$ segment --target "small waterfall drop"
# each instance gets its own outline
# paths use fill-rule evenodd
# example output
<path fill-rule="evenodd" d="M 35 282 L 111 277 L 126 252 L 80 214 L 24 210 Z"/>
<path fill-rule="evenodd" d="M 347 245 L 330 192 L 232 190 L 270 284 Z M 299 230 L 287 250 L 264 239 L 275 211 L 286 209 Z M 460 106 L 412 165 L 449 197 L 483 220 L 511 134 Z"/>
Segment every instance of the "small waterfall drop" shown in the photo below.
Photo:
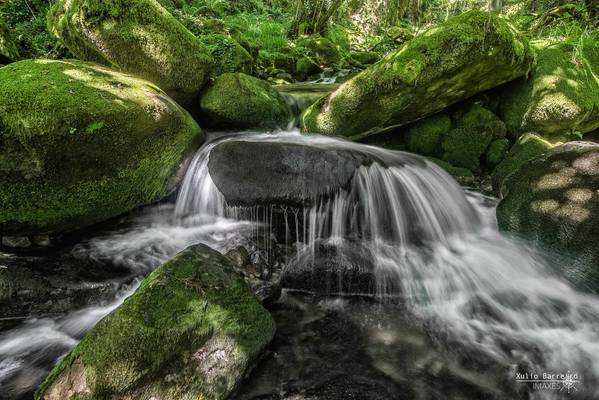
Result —
<path fill-rule="evenodd" d="M 357 170 L 349 185 L 326 197 L 312 198 L 309 204 L 299 208 L 263 205 L 246 209 L 229 205 L 212 180 L 207 167 L 211 151 L 218 142 L 205 146 L 197 155 L 189 171 L 177 202 L 177 216 L 214 214 L 227 218 L 252 219 L 263 227 L 260 235 L 268 239 L 274 210 L 279 210 L 284 219 L 286 235 L 292 237 L 297 250 L 296 257 L 288 262 L 287 268 L 292 268 L 314 257 L 314 251 L 321 244 L 334 247 L 350 259 L 354 254 L 345 249 L 359 247 L 372 262 L 376 281 L 376 295 L 382 298 L 398 292 L 413 316 L 426 330 L 460 354 L 478 359 L 482 363 L 493 362 L 504 366 L 512 372 L 505 380 L 516 387 L 515 374 L 519 372 L 552 373 L 577 373 L 586 391 L 572 394 L 572 398 L 599 398 L 599 297 L 579 292 L 554 273 L 549 260 L 535 249 L 501 236 L 497 230 L 493 212 L 481 215 L 478 203 L 493 201 L 478 195 L 468 195 L 443 171 L 431 163 L 406 153 L 389 151 L 321 136 L 301 136 L 293 132 L 274 134 L 246 134 L 221 140 L 258 141 L 282 141 L 320 147 L 335 146 L 367 154 L 374 162 Z M 531 391 L 530 399 L 559 399 L 564 395 L 558 391 Z"/>

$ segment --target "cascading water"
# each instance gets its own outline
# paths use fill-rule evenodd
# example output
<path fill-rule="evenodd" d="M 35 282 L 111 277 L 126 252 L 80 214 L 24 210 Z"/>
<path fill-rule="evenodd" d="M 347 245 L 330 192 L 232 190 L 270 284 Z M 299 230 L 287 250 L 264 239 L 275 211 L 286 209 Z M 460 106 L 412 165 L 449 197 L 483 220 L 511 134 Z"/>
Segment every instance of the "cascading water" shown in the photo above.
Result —
<path fill-rule="evenodd" d="M 291 269 L 307 253 L 312 255 L 317 244 L 322 242 L 335 246 L 342 252 L 355 242 L 367 251 L 373 264 L 377 283 L 376 295 L 382 297 L 395 293 L 398 288 L 412 315 L 429 331 L 459 349 L 505 366 L 515 378 L 517 372 L 554 373 L 573 373 L 583 382 L 586 391 L 570 395 L 575 398 L 597 398 L 599 394 L 599 299 L 595 296 L 578 292 L 553 272 L 549 261 L 534 249 L 501 236 L 497 231 L 493 214 L 481 215 L 475 208 L 480 198 L 472 195 L 469 203 L 463 191 L 447 174 L 432 164 L 405 154 L 319 136 L 305 137 L 290 132 L 276 135 L 257 134 L 223 139 L 247 141 L 283 141 L 321 147 L 335 146 L 366 154 L 375 161 L 372 165 L 360 167 L 348 186 L 325 198 L 314 198 L 309 206 L 298 209 L 285 209 L 286 226 L 294 227 L 297 256 L 286 265 Z M 207 166 L 213 144 L 199 152 L 186 178 L 177 206 L 178 215 L 215 213 L 221 217 L 240 218 L 259 215 L 272 215 L 272 206 L 259 213 L 229 206 L 212 181 Z M 529 397 L 543 399 L 561 398 L 565 393 L 555 390 L 531 392 Z M 266 218 L 258 222 L 268 224 L 270 219 Z"/>
<path fill-rule="evenodd" d="M 580 293 L 554 273 L 550 262 L 534 249 L 501 236 L 495 226 L 492 200 L 463 191 L 451 177 L 430 162 L 406 153 L 389 151 L 322 136 L 303 136 L 294 131 L 274 134 L 245 133 L 220 138 L 200 149 L 192 161 L 175 204 L 150 208 L 129 226 L 77 245 L 72 251 L 76 256 L 107 260 L 129 270 L 133 276 L 143 275 L 188 245 L 203 242 L 224 251 L 246 242 L 249 236 L 269 253 L 274 240 L 294 247 L 284 266 L 288 270 L 314 259 L 320 245 L 331 247 L 350 261 L 359 252 L 373 267 L 375 297 L 400 301 L 409 318 L 456 356 L 476 360 L 473 365 L 500 365 L 505 372 L 507 385 L 533 399 L 565 398 L 566 394 L 560 390 L 526 391 L 529 386 L 515 382 L 515 372 L 577 373 L 580 385 L 569 398 L 590 399 L 599 398 L 599 300 L 596 296 Z M 209 167 L 210 155 L 218 145 L 229 141 L 292 143 L 322 149 L 339 149 L 364 156 L 373 161 L 356 169 L 349 183 L 325 195 L 307 196 L 306 205 L 264 204 L 247 207 L 230 205 L 211 177 Z M 20 384 L 31 390 L 47 371 L 40 358 L 54 359 L 76 343 L 81 334 L 120 303 L 132 290 L 126 286 L 109 305 L 84 309 L 64 318 L 31 320 L 19 328 L 0 334 L 0 398 L 18 398 Z M 282 218 L 283 236 L 275 237 L 274 224 Z M 44 341 L 30 342 L 33 337 L 42 337 Z"/>

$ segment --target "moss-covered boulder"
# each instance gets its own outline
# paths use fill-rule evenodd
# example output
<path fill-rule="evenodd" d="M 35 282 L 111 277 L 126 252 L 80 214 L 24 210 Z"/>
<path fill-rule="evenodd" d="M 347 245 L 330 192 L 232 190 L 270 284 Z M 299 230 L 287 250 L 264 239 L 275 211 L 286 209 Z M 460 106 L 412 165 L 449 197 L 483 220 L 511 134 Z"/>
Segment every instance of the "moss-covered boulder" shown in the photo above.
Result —
<path fill-rule="evenodd" d="M 519 35 L 509 23 L 496 15 L 474 10 L 462 14 L 417 36 L 399 49 L 341 86 L 336 92 L 312 106 L 302 116 L 303 127 L 305 131 L 358 138 L 396 126 L 401 126 L 437 112 L 452 104 L 478 93 L 525 75 L 533 65 L 534 53 L 526 39 Z"/>
<path fill-rule="evenodd" d="M 206 116 L 210 125 L 222 128 L 273 128 L 286 126 L 290 119 L 290 113 L 288 108 L 281 96 L 268 82 L 240 73 L 227 73 L 218 77 L 202 96 L 200 102 L 201 110 Z"/>
<path fill-rule="evenodd" d="M 188 105 L 193 101 L 208 80 L 213 60 L 205 46 L 164 8 L 155 0 L 119 0 L 107 1 L 85 0 L 58 0 L 48 15 L 49 27 L 52 32 L 63 41 L 70 51 L 82 60 L 96 62 L 111 66 L 120 71 L 133 74 L 154 83 L 181 104 Z"/>
<path fill-rule="evenodd" d="M 599 49 L 595 42 L 589 43 L 582 39 L 579 44 L 561 43 L 552 44 L 538 42 L 534 44 L 538 49 L 538 59 L 536 67 L 528 79 L 521 79 L 507 85 L 501 96 L 500 113 L 510 132 L 515 136 L 523 132 L 534 131 L 544 136 L 555 133 L 576 132 L 585 133 L 599 128 Z"/>
<path fill-rule="evenodd" d="M 460 167 L 456 167 L 445 161 L 434 157 L 426 157 L 440 167 L 456 179 L 460 184 L 465 185 L 469 185 L 473 183 L 475 179 L 474 174 L 468 169 Z"/>
<path fill-rule="evenodd" d="M 319 36 L 308 36 L 310 37 L 301 38 L 295 42 L 300 52 L 304 52 L 319 64 L 318 65 L 332 67 L 341 61 L 341 55 L 335 44 L 331 42 L 328 38 Z"/>
<path fill-rule="evenodd" d="M 485 155 L 485 160 L 486 164 L 490 167 L 494 167 L 498 165 L 502 161 L 503 161 L 508 152 L 510 148 L 510 141 L 506 138 L 500 138 L 492 141 L 489 146 Z"/>
<path fill-rule="evenodd" d="M 481 158 L 486 152 L 491 142 L 495 139 L 500 139 L 504 137 L 506 133 L 506 129 L 504 123 L 494 114 L 490 111 L 476 104 L 471 107 L 469 111 L 457 118 L 456 124 L 456 128 L 451 130 L 443 137 L 441 145 L 443 152 L 442 158 L 453 165 L 475 171 L 479 169 Z"/>
<path fill-rule="evenodd" d="M 313 59 L 307 56 L 303 56 L 297 60 L 295 67 L 294 76 L 297 80 L 301 81 L 305 81 L 309 77 L 313 75 L 321 73 L 323 70 Z"/>
<path fill-rule="evenodd" d="M 210 400 L 227 398 L 237 387 L 247 370 L 272 339 L 274 334 L 274 323 L 270 315 L 258 302 L 247 284 L 234 270 L 231 260 L 204 245 L 196 245 L 180 253 L 167 263 L 157 268 L 123 304 L 89 331 L 77 347 L 58 364 L 36 393 L 36 399 L 54 400 L 129 399 L 203 399 Z"/>
<path fill-rule="evenodd" d="M 533 133 L 528 133 L 521 136 L 515 144 L 511 148 L 504 158 L 494 169 L 492 175 L 492 182 L 493 188 L 496 194 L 501 195 L 503 184 L 506 178 L 517 170 L 528 161 L 548 151 L 556 145 Z"/>
<path fill-rule="evenodd" d="M 13 63 L 0 69 L 0 211 L 0 234 L 28 235 L 56 232 L 78 228 L 116 216 L 141 205 L 157 201 L 170 192 L 176 183 L 181 162 L 204 140 L 201 131 L 189 114 L 157 87 L 149 82 L 96 65 L 75 61 L 36 60 Z"/>
<path fill-rule="evenodd" d="M 350 54 L 350 58 L 355 61 L 360 65 L 365 66 L 373 64 L 377 62 L 381 59 L 381 55 L 379 53 L 371 51 L 351 51 Z"/>
<path fill-rule="evenodd" d="M 450 131 L 452 127 L 452 121 L 449 115 L 442 113 L 418 121 L 410 125 L 407 130 L 408 136 L 407 147 L 409 151 L 428 156 L 432 156 L 436 157 L 441 155 L 441 143 L 444 135 Z"/>
<path fill-rule="evenodd" d="M 251 74 L 253 70 L 254 59 L 245 48 L 240 45 L 236 40 L 228 36 L 220 34 L 209 34 L 200 36 L 200 40 L 208 49 L 215 62 L 215 66 L 213 70 L 213 75 L 216 76 L 226 73 L 240 72 L 248 74 Z"/>
<path fill-rule="evenodd" d="M 0 16 L 0 64 L 5 64 L 19 59 L 19 53 L 13 37 L 1 15 Z"/>
<path fill-rule="evenodd" d="M 566 257 L 556 263 L 570 279 L 580 286 L 599 293 L 599 220 L 599 145 L 591 142 L 570 142 L 553 149 L 527 162 L 507 179 L 505 196 L 497 207 L 497 219 L 500 228 L 538 243 L 554 253 Z"/>

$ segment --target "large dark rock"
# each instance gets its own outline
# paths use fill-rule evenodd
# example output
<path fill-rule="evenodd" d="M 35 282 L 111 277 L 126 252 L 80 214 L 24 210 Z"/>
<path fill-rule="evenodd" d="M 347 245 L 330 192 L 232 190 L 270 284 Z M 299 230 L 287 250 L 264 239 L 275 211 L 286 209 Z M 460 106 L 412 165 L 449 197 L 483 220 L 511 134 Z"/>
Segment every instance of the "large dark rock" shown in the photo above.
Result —
<path fill-rule="evenodd" d="M 371 163 L 367 156 L 344 149 L 312 146 L 292 143 L 256 142 L 237 140 L 220 143 L 210 153 L 209 169 L 212 179 L 230 205 L 249 206 L 275 204 L 297 206 L 310 204 L 317 198 L 331 194 L 349 184 L 357 168 Z"/>
<path fill-rule="evenodd" d="M 285 288 L 325 294 L 362 294 L 371 295 L 376 294 L 376 281 L 372 256 L 368 250 L 355 244 L 338 245 L 317 244 L 314 251 L 305 251 L 284 268 L 282 276 L 281 285 Z"/>
<path fill-rule="evenodd" d="M 229 259 L 204 245 L 197 245 L 189 248 L 155 270 L 119 308 L 98 323 L 69 355 L 62 359 L 36 393 L 36 399 L 54 400 L 129 399 L 202 399 L 211 400 L 228 398 L 238 385 L 248 369 L 274 336 L 274 324 L 270 315 L 258 302 L 241 276 L 236 273 Z"/>
<path fill-rule="evenodd" d="M 504 185 L 505 196 L 497 208 L 497 217 L 500 228 L 524 237 L 540 244 L 554 253 L 566 257 L 559 264 L 563 267 L 565 275 L 582 287 L 597 292 L 599 288 L 599 224 L 599 144 L 587 142 L 570 142 L 547 152 L 522 165 L 520 169 L 510 175 Z"/>

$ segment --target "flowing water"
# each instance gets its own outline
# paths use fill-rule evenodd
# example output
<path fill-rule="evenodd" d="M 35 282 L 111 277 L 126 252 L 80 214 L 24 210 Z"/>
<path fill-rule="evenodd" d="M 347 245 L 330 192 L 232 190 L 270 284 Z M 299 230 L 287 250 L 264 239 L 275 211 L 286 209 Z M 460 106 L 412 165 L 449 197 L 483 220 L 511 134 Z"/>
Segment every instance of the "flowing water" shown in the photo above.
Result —
<path fill-rule="evenodd" d="M 416 330 L 447 359 L 460 359 L 459 365 L 474 374 L 493 366 L 501 371 L 502 378 L 494 378 L 493 390 L 506 398 L 556 399 L 560 398 L 599 399 L 599 298 L 576 290 L 560 277 L 550 260 L 534 248 L 500 235 L 495 225 L 493 199 L 465 191 L 447 174 L 431 163 L 406 153 L 389 151 L 321 136 L 304 136 L 292 131 L 273 134 L 246 133 L 222 137 L 200 149 L 192 161 L 175 204 L 149 208 L 131 221 L 131 226 L 80 243 L 71 250 L 79 256 L 107 260 L 128 269 L 136 276 L 142 276 L 180 250 L 193 243 L 203 242 L 222 251 L 245 244 L 249 238 L 270 253 L 274 237 L 270 228 L 274 214 L 283 215 L 286 236 L 275 239 L 293 249 L 285 260 L 285 270 L 293 269 L 315 257 L 316 249 L 322 245 L 336 248 L 342 254 L 357 247 L 372 266 L 375 288 L 371 294 L 385 310 L 380 320 L 361 308 L 352 318 L 362 315 L 362 322 L 374 326 L 388 320 L 397 337 Z M 323 148 L 338 148 L 368 156 L 374 163 L 359 168 L 348 185 L 325 197 L 310 199 L 309 205 L 300 208 L 277 205 L 264 205 L 246 208 L 230 206 L 212 181 L 208 169 L 210 153 L 218 143 L 232 140 L 294 143 Z M 74 345 L 84 331 L 117 306 L 135 287 L 135 280 L 115 295 L 115 302 L 78 311 L 63 318 L 31 320 L 12 330 L 0 333 L 0 397 L 17 398 L 35 387 L 54 359 Z M 516 382 L 517 374 L 526 374 L 572 374 L 572 380 L 556 379 L 554 390 L 533 390 L 533 382 Z M 387 379 L 395 374 L 383 361 L 371 363 Z M 382 358 L 398 344 L 390 340 L 375 353 Z M 396 361 L 407 370 L 415 367 L 408 358 Z M 246 398 L 328 398 L 324 397 L 284 397 L 279 390 L 279 397 L 241 397 Z M 387 335 L 385 328 L 371 331 L 372 336 Z M 253 386 L 251 377 L 244 387 Z M 399 387 L 410 386 L 404 379 Z"/>

